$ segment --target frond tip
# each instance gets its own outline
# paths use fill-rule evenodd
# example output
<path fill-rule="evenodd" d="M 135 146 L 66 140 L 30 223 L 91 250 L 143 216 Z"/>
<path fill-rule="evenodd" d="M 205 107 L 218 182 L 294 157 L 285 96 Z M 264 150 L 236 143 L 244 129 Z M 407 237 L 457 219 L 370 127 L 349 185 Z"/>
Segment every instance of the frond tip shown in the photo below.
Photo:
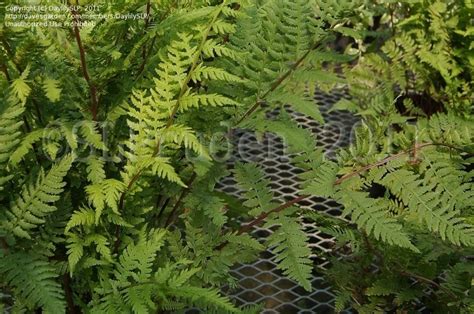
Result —
<path fill-rule="evenodd" d="M 278 264 L 278 268 L 282 270 L 286 276 L 297 281 L 300 285 L 308 291 L 311 291 L 311 282 L 310 282 L 312 267 L 312 262 L 310 258 L 311 251 L 307 244 L 309 240 L 307 234 L 301 229 L 301 225 L 293 218 L 284 216 L 277 219 L 277 223 L 281 224 L 280 228 L 271 235 L 268 241 L 269 247 L 274 247 L 272 251 L 276 256 L 275 260 Z"/>

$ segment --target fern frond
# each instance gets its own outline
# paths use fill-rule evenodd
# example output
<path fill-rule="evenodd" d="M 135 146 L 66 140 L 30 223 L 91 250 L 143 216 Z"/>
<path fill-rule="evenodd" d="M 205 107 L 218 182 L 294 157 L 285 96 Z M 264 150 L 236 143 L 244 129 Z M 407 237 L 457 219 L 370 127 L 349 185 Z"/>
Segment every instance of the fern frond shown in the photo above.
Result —
<path fill-rule="evenodd" d="M 310 281 L 312 268 L 312 262 L 310 258 L 311 251 L 308 245 L 309 238 L 307 234 L 302 230 L 302 226 L 293 218 L 282 216 L 275 220 L 280 226 L 268 239 L 268 245 L 273 248 L 271 253 L 275 254 L 275 260 L 279 269 L 283 270 L 284 274 L 290 278 L 295 280 L 308 291 L 312 290 Z"/>
<path fill-rule="evenodd" d="M 163 142 L 168 143 L 173 143 L 184 146 L 186 148 L 190 149 L 199 155 L 209 159 L 207 151 L 203 145 L 199 141 L 194 131 L 190 128 L 180 124 L 175 124 L 163 131 L 161 138 Z"/>
<path fill-rule="evenodd" d="M 219 290 L 215 289 L 196 287 L 189 286 L 191 287 L 181 287 L 181 289 L 176 289 L 171 292 L 179 298 L 183 298 L 189 300 L 193 305 L 208 309 L 214 308 L 231 313 L 236 313 L 240 312 L 231 302 L 228 298 L 221 296 Z"/>
<path fill-rule="evenodd" d="M 314 100 L 307 96 L 293 93 L 281 89 L 280 88 L 268 97 L 268 102 L 275 102 L 277 101 L 283 104 L 287 104 L 291 106 L 295 111 L 302 113 L 320 123 L 323 124 L 324 120 L 320 111 L 317 105 Z"/>
<path fill-rule="evenodd" d="M 84 246 L 83 239 L 73 234 L 69 234 L 68 238 L 67 239 L 67 243 L 68 243 L 66 247 L 68 249 L 67 252 L 69 268 L 71 275 L 73 274 L 75 267 L 80 260 L 83 256 L 84 252 Z"/>
<path fill-rule="evenodd" d="M 133 243 L 129 244 L 120 257 L 114 274 L 118 281 L 128 283 L 130 274 L 135 273 L 134 280 L 138 282 L 148 280 L 151 276 L 153 264 L 156 254 L 164 243 L 164 237 L 166 233 L 164 230 L 151 230 L 148 236 L 144 235 L 143 231 L 137 243 Z"/>
<path fill-rule="evenodd" d="M 462 159 L 435 151 L 424 150 L 421 154 L 420 172 L 424 174 L 424 181 L 426 185 L 435 186 L 434 190 L 438 195 L 440 202 L 448 211 L 456 209 L 461 210 L 471 207 L 470 200 L 474 199 L 474 188 L 469 182 L 466 177 L 466 173 L 463 169 Z"/>
<path fill-rule="evenodd" d="M 102 138 L 100 134 L 97 129 L 98 127 L 97 123 L 94 121 L 82 121 L 79 130 L 81 134 L 87 142 L 88 143 L 93 147 L 100 150 L 107 150 L 107 148 L 105 144 L 102 140 Z"/>
<path fill-rule="evenodd" d="M 366 193 L 346 190 L 341 190 L 338 194 L 337 200 L 341 202 L 344 206 L 344 211 L 343 215 L 351 215 L 350 219 L 356 223 L 359 227 L 369 234 L 373 234 L 376 239 L 394 245 L 409 249 L 419 253 L 419 251 L 411 242 L 409 237 L 402 229 L 402 225 L 397 222 L 394 218 L 389 217 L 386 211 L 386 205 L 383 199 L 377 199 L 369 198 Z"/>
<path fill-rule="evenodd" d="M 460 262 L 456 264 L 447 271 L 445 281 L 440 285 L 444 288 L 455 293 L 460 295 L 464 295 L 472 286 L 472 279 L 474 275 L 474 266 L 468 261 L 466 262 Z"/>
<path fill-rule="evenodd" d="M 400 169 L 389 173 L 383 178 L 381 182 L 388 187 L 393 194 L 400 198 L 419 222 L 424 222 L 431 231 L 439 233 L 443 240 L 447 239 L 457 245 L 462 245 L 470 246 L 474 245 L 474 227 L 464 222 L 462 218 L 456 217 L 458 214 L 458 210 L 449 210 L 442 204 L 438 193 L 432 191 L 432 187 L 424 184 L 418 175 L 409 170 L 404 169 Z"/>
<path fill-rule="evenodd" d="M 179 105 L 179 111 L 186 111 L 192 108 L 196 108 L 208 106 L 212 106 L 214 107 L 221 106 L 219 107 L 226 106 L 238 106 L 239 103 L 227 97 L 215 93 L 213 94 L 201 94 L 203 95 L 196 94 L 192 94 L 184 95 L 180 98 Z"/>
<path fill-rule="evenodd" d="M 0 259 L 0 272 L 2 275 L 2 281 L 14 287 L 14 293 L 24 300 L 31 310 L 40 307 L 46 312 L 51 313 L 60 313 L 65 312 L 66 305 L 64 299 L 62 286 L 55 280 L 58 276 L 54 267 L 44 257 L 23 252 L 16 252 L 5 256 Z"/>
<path fill-rule="evenodd" d="M 312 133 L 307 129 L 299 127 L 297 123 L 281 114 L 279 120 L 270 120 L 263 123 L 265 130 L 271 132 L 275 133 L 281 137 L 288 148 L 288 152 L 291 154 L 306 152 L 313 149 L 316 143 Z"/>
<path fill-rule="evenodd" d="M 96 210 L 96 218 L 95 220 L 97 224 L 104 209 L 106 205 L 110 207 L 115 213 L 118 213 L 118 202 L 121 194 L 125 189 L 126 187 L 124 183 L 115 179 L 106 179 L 99 183 L 89 185 L 85 188 L 88 198 L 89 204 L 93 206 Z"/>
<path fill-rule="evenodd" d="M 227 222 L 227 218 L 225 214 L 226 206 L 222 199 L 218 197 L 208 193 L 203 189 L 198 189 L 187 198 L 186 204 L 189 208 L 193 208 L 193 211 L 202 211 L 206 217 L 212 221 L 216 226 L 221 227 Z"/>
<path fill-rule="evenodd" d="M 84 246 L 90 246 L 91 244 L 95 244 L 96 246 L 96 251 L 101 255 L 103 259 L 109 262 L 113 261 L 112 260 L 112 256 L 111 251 L 109 247 L 109 241 L 105 236 L 98 234 L 93 233 L 95 234 L 87 234 L 83 240 Z"/>
<path fill-rule="evenodd" d="M 87 176 L 88 180 L 93 184 L 97 184 L 105 180 L 106 176 L 104 168 L 105 162 L 101 157 L 94 155 L 90 155 L 86 160 L 87 168 L 86 166 Z"/>
<path fill-rule="evenodd" d="M 234 82 L 239 83 L 243 81 L 241 78 L 226 71 L 224 69 L 215 67 L 202 65 L 200 63 L 192 73 L 191 78 L 192 81 L 195 82 L 201 81 L 205 79 L 208 80 L 220 80 L 228 82 Z"/>
<path fill-rule="evenodd" d="M 72 164 L 73 160 L 73 156 L 69 155 L 63 158 L 59 163 L 55 164 L 45 176 L 42 170 L 35 184 L 30 184 L 24 187 L 22 194 L 18 196 L 10 209 L 7 213 L 8 219 L 6 223 L 7 228 L 13 232 L 16 236 L 30 239 L 30 232 L 45 222 L 44 218 L 56 210 L 57 208 L 52 204 L 60 199 L 60 195 L 63 191 L 66 184 L 63 180 Z"/>
<path fill-rule="evenodd" d="M 29 152 L 33 150 L 33 145 L 37 142 L 42 139 L 44 134 L 46 130 L 40 129 L 39 130 L 35 130 L 29 133 L 23 138 L 18 146 L 12 153 L 9 158 L 9 163 L 14 166 L 18 165 L 24 158 Z"/>
<path fill-rule="evenodd" d="M 27 77 L 29 76 L 30 70 L 30 66 L 28 66 L 23 72 L 20 77 L 19 77 L 14 80 L 13 81 L 11 85 L 12 91 L 16 98 L 20 100 L 23 104 L 24 103 L 31 92 L 31 88 L 27 83 Z"/>
<path fill-rule="evenodd" d="M 14 105 L 9 105 L 4 111 L 0 113 L 0 141 L 3 143 L 0 147 L 0 164 L 5 163 L 10 157 L 11 153 L 15 150 L 16 146 L 20 143 L 20 137 L 21 133 L 20 129 L 23 124 L 21 117 L 25 109 L 24 106 L 14 101 Z"/>
<path fill-rule="evenodd" d="M 95 221 L 96 214 L 94 210 L 86 207 L 83 207 L 73 213 L 65 228 L 65 233 L 69 232 L 72 228 L 79 226 L 90 226 L 94 225 Z"/>
<path fill-rule="evenodd" d="M 62 89 L 59 86 L 59 81 L 48 77 L 43 80 L 43 89 L 48 99 L 53 102 L 57 102 L 60 98 Z"/>
<path fill-rule="evenodd" d="M 309 194 L 326 197 L 331 197 L 335 194 L 335 189 L 334 184 L 337 178 L 338 169 L 337 164 L 331 161 L 327 161 L 320 164 L 318 163 L 315 168 L 315 171 L 313 171 L 308 175 L 305 174 L 305 178 L 309 179 L 305 184 L 304 192 Z"/>
<path fill-rule="evenodd" d="M 246 191 L 245 196 L 246 200 L 243 204 L 253 210 L 249 211 L 251 215 L 256 216 L 262 213 L 270 210 L 276 206 L 276 204 L 272 202 L 274 196 L 270 189 L 270 180 L 266 178 L 262 170 L 257 165 L 250 163 L 245 164 L 237 164 L 235 167 L 235 177 L 239 186 Z"/>

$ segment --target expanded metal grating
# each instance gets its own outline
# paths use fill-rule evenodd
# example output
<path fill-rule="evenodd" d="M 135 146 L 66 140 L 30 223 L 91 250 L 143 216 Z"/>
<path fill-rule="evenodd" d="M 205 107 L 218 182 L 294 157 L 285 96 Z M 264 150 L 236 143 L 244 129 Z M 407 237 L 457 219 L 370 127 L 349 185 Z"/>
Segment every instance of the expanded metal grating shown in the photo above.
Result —
<path fill-rule="evenodd" d="M 260 259 L 251 264 L 238 265 L 230 272 L 238 281 L 238 288 L 225 292 L 240 305 L 264 304 L 264 313 L 329 313 L 334 312 L 334 303 L 335 299 L 330 286 L 316 269 L 324 269 L 328 262 L 318 257 L 318 252 L 324 251 L 328 252 L 332 245 L 332 238 L 320 232 L 313 223 L 302 222 L 310 239 L 310 246 L 313 252 L 312 258 L 316 266 L 313 274 L 312 283 L 313 288 L 312 292 L 307 292 L 294 281 L 286 278 L 277 268 L 272 254 L 268 251 L 261 254 Z M 265 172 L 272 182 L 272 188 L 276 197 L 281 201 L 292 199 L 299 195 L 299 187 L 298 174 L 302 171 L 291 165 L 289 158 L 285 151 L 285 145 L 284 140 L 272 134 L 266 134 L 259 143 L 254 133 L 244 130 L 236 130 L 233 136 L 235 151 L 229 163 L 230 168 L 236 161 L 247 162 L 255 162 L 262 166 Z M 292 117 L 297 121 L 299 125 L 310 130 L 314 133 L 318 143 L 324 150 L 328 157 L 333 157 L 336 150 L 349 144 L 351 137 L 351 131 L 357 119 L 348 112 L 337 111 L 331 112 L 331 107 L 346 94 L 341 90 L 335 90 L 329 94 L 317 92 L 315 96 L 315 105 L 318 105 L 326 121 L 325 125 L 321 125 L 305 115 L 295 112 L 291 112 Z M 300 205 L 332 215 L 339 215 L 341 211 L 339 205 L 334 201 L 322 198 L 314 197 L 301 202 Z M 233 177 L 229 176 L 223 179 L 220 185 L 221 190 L 238 197 L 242 195 Z M 271 234 L 272 230 L 260 227 L 256 227 L 253 233 L 256 238 L 263 240 Z"/>

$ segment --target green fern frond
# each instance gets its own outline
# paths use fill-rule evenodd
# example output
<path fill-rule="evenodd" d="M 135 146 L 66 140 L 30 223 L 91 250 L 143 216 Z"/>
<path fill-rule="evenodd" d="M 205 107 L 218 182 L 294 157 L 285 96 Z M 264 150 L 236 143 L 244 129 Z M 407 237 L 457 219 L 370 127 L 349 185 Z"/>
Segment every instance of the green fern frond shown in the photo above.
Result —
<path fill-rule="evenodd" d="M 329 161 L 324 162 L 324 163 L 316 165 L 315 170 L 309 174 L 304 176 L 305 178 L 309 179 L 305 184 L 304 193 L 326 197 L 332 197 L 336 191 L 334 185 L 337 178 L 338 168 L 336 163 Z"/>
<path fill-rule="evenodd" d="M 270 120 L 263 123 L 264 125 L 265 131 L 267 131 L 275 133 L 281 137 L 288 148 L 288 152 L 291 154 L 306 152 L 313 149 L 316 143 L 312 133 L 309 130 L 299 127 L 296 122 L 281 114 L 279 120 Z"/>
<path fill-rule="evenodd" d="M 25 157 L 29 152 L 33 150 L 33 145 L 37 142 L 42 139 L 44 134 L 46 130 L 40 129 L 33 131 L 29 133 L 23 138 L 18 146 L 12 153 L 9 158 L 9 163 L 14 166 L 18 165 Z"/>
<path fill-rule="evenodd" d="M 335 311 L 337 312 L 341 312 L 346 309 L 347 305 L 350 303 L 351 299 L 351 294 L 348 292 L 342 292 L 338 291 L 336 292 L 335 301 Z"/>
<path fill-rule="evenodd" d="M 474 199 L 474 188 L 469 182 L 466 177 L 466 173 L 463 169 L 463 160 L 447 154 L 443 154 L 434 150 L 435 151 L 424 150 L 421 154 L 420 172 L 423 173 L 426 185 L 435 186 L 434 189 L 440 199 L 440 203 L 445 207 L 447 211 L 456 209 L 461 210 L 471 207 L 470 200 Z"/>
<path fill-rule="evenodd" d="M 23 124 L 21 117 L 25 109 L 24 106 L 19 103 L 14 102 L 14 105 L 9 105 L 4 111 L 0 113 L 0 141 L 3 143 L 0 147 L 0 164 L 5 163 L 10 157 L 11 153 L 15 150 L 17 146 L 20 142 L 20 137 L 21 133 L 20 129 Z"/>
<path fill-rule="evenodd" d="M 438 193 L 432 191 L 431 185 L 425 185 L 418 175 L 409 170 L 401 169 L 389 173 L 382 179 L 381 183 L 387 186 L 393 194 L 400 198 L 408 208 L 414 217 L 420 222 L 424 222 L 431 231 L 439 233 L 443 240 L 447 239 L 454 244 L 470 246 L 474 245 L 474 227 L 464 222 L 464 219 L 458 217 L 458 210 L 450 210 L 442 203 Z"/>
<path fill-rule="evenodd" d="M 49 215 L 57 209 L 53 203 L 60 199 L 60 195 L 63 191 L 66 184 L 63 180 L 72 164 L 73 160 L 73 156 L 69 155 L 63 158 L 59 163 L 55 164 L 46 175 L 41 171 L 35 184 L 30 184 L 24 187 L 22 194 L 18 196 L 10 209 L 7 213 L 8 219 L 6 223 L 7 229 L 12 231 L 16 236 L 30 239 L 30 232 L 45 222 L 45 217 Z"/>
<path fill-rule="evenodd" d="M 221 227 L 227 222 L 227 218 L 225 214 L 226 206 L 222 199 L 218 197 L 208 193 L 207 194 L 205 189 L 196 189 L 186 200 L 186 204 L 189 208 L 193 208 L 193 211 L 202 211 L 206 217 L 212 221 L 216 226 Z"/>
<path fill-rule="evenodd" d="M 201 94 L 203 95 L 195 94 L 187 94 L 189 95 L 184 95 L 180 98 L 179 105 L 179 111 L 186 111 L 192 108 L 197 108 L 207 106 L 211 106 L 215 107 L 220 106 L 220 107 L 225 106 L 238 106 L 239 103 L 227 97 L 217 94 Z"/>
<path fill-rule="evenodd" d="M 30 94 L 31 92 L 31 88 L 27 83 L 27 77 L 29 76 L 30 70 L 30 66 L 28 66 L 23 72 L 20 77 L 14 79 L 11 85 L 12 91 L 15 97 L 21 101 L 23 103 L 25 103 L 27 98 Z"/>
<path fill-rule="evenodd" d="M 98 234 L 89 234 L 84 237 L 83 242 L 84 246 L 89 246 L 94 243 L 96 247 L 96 251 L 100 254 L 103 259 L 109 262 L 113 261 L 112 260 L 112 256 L 111 251 L 109 247 L 110 246 L 109 241 L 105 236 Z"/>
<path fill-rule="evenodd" d="M 68 243 L 66 247 L 68 249 L 67 252 L 69 268 L 71 275 L 72 275 L 77 264 L 83 256 L 84 252 L 84 246 L 83 239 L 79 237 L 74 234 L 69 234 L 68 238 L 67 239 L 67 243 Z"/>
<path fill-rule="evenodd" d="M 295 111 L 302 113 L 320 123 L 323 124 L 324 120 L 319 109 L 314 100 L 307 96 L 303 94 L 299 96 L 299 93 L 294 93 L 279 89 L 273 93 L 268 97 L 268 102 L 273 102 L 277 101 L 283 104 L 287 104 L 291 106 Z"/>
<path fill-rule="evenodd" d="M 62 89 L 59 86 L 59 82 L 58 80 L 47 77 L 43 80 L 43 89 L 48 99 L 53 102 L 57 102 L 60 98 Z"/>
<path fill-rule="evenodd" d="M 310 258 L 311 251 L 308 245 L 309 238 L 307 234 L 302 230 L 302 226 L 293 218 L 282 216 L 275 220 L 280 226 L 276 231 L 272 233 L 268 239 L 268 245 L 273 248 L 271 253 L 275 254 L 275 260 L 279 269 L 283 270 L 284 274 L 290 278 L 295 280 L 308 291 L 312 290 L 310 281 L 312 268 L 312 262 Z"/>
<path fill-rule="evenodd" d="M 171 290 L 173 291 L 171 292 L 179 298 L 183 298 L 189 300 L 193 305 L 201 307 L 207 309 L 211 309 L 213 308 L 230 313 L 236 313 L 240 312 L 231 302 L 228 297 L 224 297 L 220 295 L 220 290 L 215 289 L 196 287 L 190 287 L 183 287 L 180 289 Z"/>
<path fill-rule="evenodd" d="M 90 155 L 86 160 L 87 168 L 86 166 L 87 176 L 88 180 L 93 184 L 97 184 L 105 180 L 106 176 L 104 168 L 105 162 L 101 157 L 94 155 Z"/>
<path fill-rule="evenodd" d="M 255 216 L 273 209 L 277 205 L 271 201 L 273 201 L 274 196 L 270 189 L 270 180 L 266 178 L 264 172 L 257 166 L 254 164 L 249 163 L 245 164 L 237 164 L 235 167 L 235 176 L 237 183 L 245 192 L 246 201 L 242 204 L 252 209 L 250 212 L 251 215 Z"/>
<path fill-rule="evenodd" d="M 85 207 L 83 207 L 73 213 L 65 228 L 65 232 L 67 233 L 73 228 L 79 226 L 93 226 L 96 221 L 96 213 L 93 209 Z"/>
<path fill-rule="evenodd" d="M 56 281 L 57 275 L 56 270 L 46 259 L 40 256 L 26 253 L 27 252 L 16 252 L 2 257 L 0 260 L 0 272 L 2 275 L 2 281 L 14 287 L 14 292 L 19 298 L 23 299 L 31 311 L 38 307 L 43 309 L 46 313 L 61 313 L 65 312 L 66 305 L 64 300 L 63 289 L 60 284 Z"/>
<path fill-rule="evenodd" d="M 344 211 L 343 215 L 351 215 L 349 218 L 368 234 L 372 234 L 376 239 L 394 245 L 409 249 L 419 253 L 419 251 L 411 242 L 409 237 L 402 229 L 402 225 L 398 223 L 395 219 L 388 216 L 384 199 L 377 199 L 369 198 L 366 193 L 346 190 L 340 190 L 337 195 L 337 200 L 341 202 L 344 206 Z"/>
<path fill-rule="evenodd" d="M 190 149 L 199 155 L 203 156 L 205 158 L 209 159 L 208 153 L 199 140 L 192 129 L 183 125 L 178 124 L 177 123 L 163 131 L 161 139 L 165 143 L 173 143 L 184 146 L 185 148 Z"/>
<path fill-rule="evenodd" d="M 230 73 L 221 68 L 214 67 L 210 66 L 206 66 L 201 64 L 196 67 L 196 69 L 192 72 L 191 79 L 194 82 L 205 80 L 220 80 L 228 82 L 232 82 L 239 83 L 244 81 L 237 76 Z"/>
<path fill-rule="evenodd" d="M 465 295 L 473 285 L 472 281 L 474 277 L 474 266 L 468 261 L 464 262 L 460 262 L 456 264 L 447 271 L 445 281 L 440 285 L 444 288 L 452 292 L 461 295 Z"/>
<path fill-rule="evenodd" d="M 133 243 L 129 244 L 120 257 L 114 273 L 115 276 L 119 282 L 128 282 L 130 274 L 134 273 L 134 280 L 138 282 L 148 280 L 151 276 L 153 264 L 156 254 L 164 243 L 164 237 L 166 233 L 164 230 L 151 230 L 147 237 L 142 230 L 141 232 L 141 236 L 136 244 Z"/>
<path fill-rule="evenodd" d="M 93 206 L 96 210 L 96 216 L 95 220 L 96 224 L 98 223 L 105 206 L 109 206 L 115 213 L 118 213 L 118 202 L 122 192 L 124 191 L 126 187 L 124 183 L 115 179 L 106 179 L 102 181 L 102 182 L 90 185 L 85 188 L 88 198 L 89 204 Z"/>
<path fill-rule="evenodd" d="M 107 150 L 107 148 L 102 140 L 102 138 L 100 134 L 97 129 L 98 127 L 97 123 L 94 121 L 82 121 L 79 130 L 80 133 L 89 144 L 93 147 L 100 150 Z"/>

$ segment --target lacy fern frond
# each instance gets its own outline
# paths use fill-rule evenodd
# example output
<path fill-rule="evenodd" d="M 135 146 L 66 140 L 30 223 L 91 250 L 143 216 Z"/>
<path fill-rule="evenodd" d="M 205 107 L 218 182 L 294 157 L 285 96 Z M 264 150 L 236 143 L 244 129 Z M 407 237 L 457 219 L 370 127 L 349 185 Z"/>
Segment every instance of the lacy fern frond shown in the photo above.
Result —
<path fill-rule="evenodd" d="M 384 200 L 380 199 L 380 200 L 369 198 L 365 193 L 345 190 L 341 190 L 337 195 L 339 196 L 338 200 L 344 205 L 344 215 L 351 215 L 350 218 L 353 221 L 368 234 L 372 234 L 375 239 L 394 245 L 410 249 L 416 252 L 419 250 L 411 243 L 409 236 L 402 230 L 403 226 L 394 219 L 388 216 Z"/>
<path fill-rule="evenodd" d="M 17 197 L 9 211 L 7 212 L 8 218 L 6 222 L 5 227 L 17 236 L 30 239 L 31 237 L 30 233 L 37 227 L 45 222 L 45 217 L 58 209 L 52 204 L 60 199 L 60 195 L 63 191 L 66 184 L 63 180 L 72 164 L 73 160 L 73 155 L 67 155 L 58 163 L 54 164 L 47 174 L 45 175 L 43 171 L 40 172 L 35 184 L 29 184 L 25 186 L 21 195 Z"/>
<path fill-rule="evenodd" d="M 245 200 L 244 205 L 252 209 L 250 212 L 251 215 L 256 216 L 264 212 L 267 212 L 276 206 L 276 205 L 273 201 L 274 196 L 270 189 L 270 180 L 266 178 L 264 172 L 257 165 L 249 163 L 244 164 L 237 164 L 235 168 L 235 177 L 239 186 L 246 191 L 245 194 L 246 202 Z"/>
<path fill-rule="evenodd" d="M 172 290 L 173 294 L 180 298 L 190 300 L 192 304 L 201 308 L 210 309 L 216 309 L 219 311 L 224 311 L 228 313 L 241 313 L 230 301 L 227 297 L 223 297 L 217 289 L 209 289 L 198 287 L 187 287 L 180 289 Z"/>
<path fill-rule="evenodd" d="M 268 240 L 268 244 L 272 249 L 272 253 L 275 254 L 275 260 L 279 269 L 283 270 L 284 274 L 295 281 L 308 291 L 312 290 L 310 281 L 312 269 L 312 262 L 309 256 L 311 255 L 311 251 L 308 245 L 309 240 L 308 236 L 302 228 L 300 223 L 292 217 L 282 216 L 272 221 L 280 225 L 278 229 L 269 236 Z"/>
<path fill-rule="evenodd" d="M 15 150 L 20 141 L 21 130 L 20 129 L 23 124 L 21 117 L 25 109 L 23 105 L 18 102 L 12 101 L 6 101 L 7 108 L 2 108 L 3 110 L 0 114 L 0 140 L 2 144 L 0 148 L 0 164 L 3 164 L 7 162 L 11 155 Z"/>
<path fill-rule="evenodd" d="M 24 302 L 31 310 L 41 306 L 45 312 L 52 313 L 61 313 L 65 311 L 66 305 L 64 299 L 63 290 L 60 284 L 56 280 L 57 276 L 57 271 L 46 258 L 31 253 L 23 252 L 18 252 L 3 256 L 0 260 L 0 272 L 2 275 L 2 281 L 14 287 L 14 293 L 19 302 Z"/>
<path fill-rule="evenodd" d="M 437 192 L 432 191 L 432 186 L 428 183 L 424 183 L 418 175 L 409 170 L 401 169 L 389 173 L 380 181 L 395 195 L 401 199 L 410 211 L 414 218 L 423 223 L 432 231 L 438 233 L 444 241 L 446 239 L 457 245 L 465 245 L 470 246 L 474 245 L 474 226 L 464 223 L 464 219 L 460 218 L 457 210 L 450 210 L 442 203 L 442 199 Z"/>
<path fill-rule="evenodd" d="M 115 179 L 106 179 L 98 183 L 92 184 L 86 187 L 85 190 L 87 194 L 90 205 L 94 207 L 96 211 L 96 215 L 95 220 L 96 224 L 98 223 L 103 210 L 104 210 L 105 206 L 109 206 L 115 213 L 118 213 L 118 203 L 121 194 L 126 188 L 125 184 Z"/>

